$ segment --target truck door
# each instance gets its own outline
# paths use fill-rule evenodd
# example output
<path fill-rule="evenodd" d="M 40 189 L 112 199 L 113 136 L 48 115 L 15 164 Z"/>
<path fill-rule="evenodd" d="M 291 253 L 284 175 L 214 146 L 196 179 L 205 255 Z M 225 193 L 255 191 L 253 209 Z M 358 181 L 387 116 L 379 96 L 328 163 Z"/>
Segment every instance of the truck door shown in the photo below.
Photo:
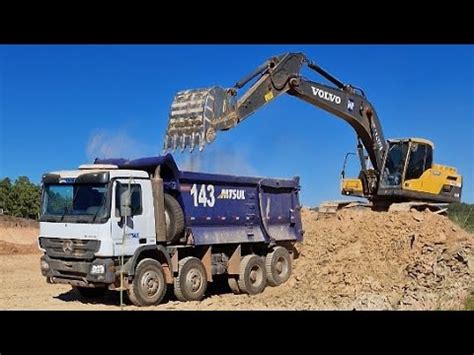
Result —
<path fill-rule="evenodd" d="M 151 202 L 152 194 L 150 180 L 139 180 L 119 179 L 114 182 L 112 204 L 111 208 L 112 230 L 112 237 L 114 241 L 114 251 L 115 255 L 132 255 L 138 247 L 147 244 L 155 244 L 154 218 L 152 200 Z M 130 185 L 130 190 L 131 216 L 126 218 L 121 218 L 119 214 L 120 208 L 119 201 L 124 201 Z"/>

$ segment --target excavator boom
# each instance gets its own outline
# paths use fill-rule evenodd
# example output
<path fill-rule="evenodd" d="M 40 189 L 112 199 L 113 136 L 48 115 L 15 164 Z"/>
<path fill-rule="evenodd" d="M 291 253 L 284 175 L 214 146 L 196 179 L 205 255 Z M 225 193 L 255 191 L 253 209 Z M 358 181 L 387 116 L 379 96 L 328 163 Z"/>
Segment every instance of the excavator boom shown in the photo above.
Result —
<path fill-rule="evenodd" d="M 177 94 L 173 101 L 170 115 L 168 129 L 165 137 L 164 149 L 194 149 L 197 145 L 200 150 L 213 141 L 217 132 L 231 129 L 251 115 L 266 104 L 284 93 L 294 96 L 325 110 L 347 121 L 354 129 L 368 153 L 373 166 L 377 168 L 381 166 L 386 145 L 381 126 L 375 111 L 362 92 L 358 93 L 352 86 L 343 83 L 314 63 L 310 61 L 301 53 L 288 53 L 270 59 L 229 89 L 225 89 L 218 87 L 184 91 Z M 300 72 L 305 64 L 310 68 L 337 86 L 333 87 L 305 79 Z M 237 91 L 259 76 L 255 83 L 237 99 Z"/>

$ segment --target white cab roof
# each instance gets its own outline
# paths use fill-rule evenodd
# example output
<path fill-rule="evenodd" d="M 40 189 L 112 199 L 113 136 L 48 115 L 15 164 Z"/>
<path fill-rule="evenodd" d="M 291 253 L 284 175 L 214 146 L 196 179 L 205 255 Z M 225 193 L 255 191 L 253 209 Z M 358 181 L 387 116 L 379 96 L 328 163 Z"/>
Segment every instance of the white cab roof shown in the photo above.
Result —
<path fill-rule="evenodd" d="M 61 178 L 76 178 L 81 175 L 85 174 L 102 173 L 107 170 L 110 174 L 110 178 L 127 178 L 131 177 L 140 178 L 148 178 L 149 176 L 147 172 L 139 170 L 132 170 L 112 168 L 111 170 L 107 169 L 92 169 L 70 170 L 66 170 L 51 172 L 51 174 L 55 174 L 60 175 Z"/>

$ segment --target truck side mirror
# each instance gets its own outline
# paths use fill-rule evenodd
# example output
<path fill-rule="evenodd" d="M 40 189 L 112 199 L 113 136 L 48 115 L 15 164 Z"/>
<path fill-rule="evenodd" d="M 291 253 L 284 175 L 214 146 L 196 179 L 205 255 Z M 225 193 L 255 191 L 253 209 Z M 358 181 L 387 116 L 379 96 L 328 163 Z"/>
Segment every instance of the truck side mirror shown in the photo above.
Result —
<path fill-rule="evenodd" d="M 130 190 L 126 184 L 127 187 L 125 191 L 123 191 L 122 184 L 119 182 L 117 182 L 116 189 L 117 192 L 116 197 L 117 201 L 119 205 L 119 213 L 120 217 L 130 217 L 132 213 L 131 212 L 131 192 Z"/>
<path fill-rule="evenodd" d="M 131 215 L 131 208 L 129 206 L 121 205 L 120 210 L 120 217 L 130 217 Z"/>

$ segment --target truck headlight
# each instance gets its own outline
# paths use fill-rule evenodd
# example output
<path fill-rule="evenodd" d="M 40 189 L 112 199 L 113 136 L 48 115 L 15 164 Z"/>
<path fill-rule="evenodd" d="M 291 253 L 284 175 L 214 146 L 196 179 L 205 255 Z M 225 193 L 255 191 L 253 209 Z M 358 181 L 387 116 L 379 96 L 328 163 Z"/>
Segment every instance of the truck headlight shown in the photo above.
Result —
<path fill-rule="evenodd" d="M 91 267 L 90 273 L 93 274 L 101 274 L 105 273 L 105 266 L 101 264 L 98 264 L 94 265 L 94 263 Z"/>
<path fill-rule="evenodd" d="M 50 266 L 49 265 L 45 260 L 41 260 L 41 269 L 46 271 L 49 270 Z"/>

